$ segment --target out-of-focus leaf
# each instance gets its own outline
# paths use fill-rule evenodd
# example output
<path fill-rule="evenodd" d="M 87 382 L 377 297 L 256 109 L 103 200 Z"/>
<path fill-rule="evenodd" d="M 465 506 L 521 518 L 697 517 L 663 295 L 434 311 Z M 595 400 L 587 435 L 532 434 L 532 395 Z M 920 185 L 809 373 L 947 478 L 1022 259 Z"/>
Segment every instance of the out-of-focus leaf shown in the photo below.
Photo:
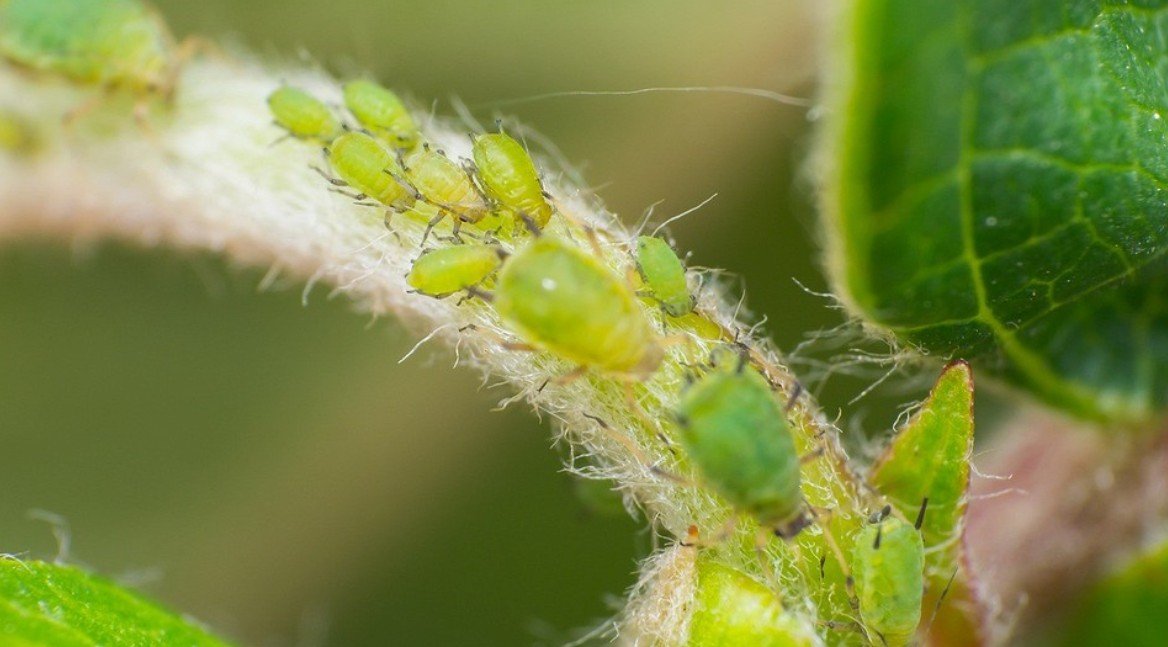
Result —
<path fill-rule="evenodd" d="M 224 643 L 175 615 L 105 580 L 73 567 L 12 559 L 0 559 L 0 643 L 7 645 L 50 647 L 92 647 L 96 645 L 169 645 L 189 647 L 227 647 Z"/>
<path fill-rule="evenodd" d="M 1168 632 L 1168 541 L 1155 547 L 1134 559 L 1121 569 L 1098 582 L 1083 598 L 1070 615 L 1068 626 L 1057 644 L 1081 647 L 1128 645 L 1163 645 Z"/>
<path fill-rule="evenodd" d="M 926 553 L 926 592 L 921 624 L 930 631 L 933 644 L 954 645 L 978 644 L 982 630 L 978 623 L 984 616 L 977 607 L 977 601 L 968 583 L 969 574 L 964 567 L 962 536 L 970 475 L 970 462 L 974 430 L 972 373 L 967 363 L 957 361 L 945 369 L 921 409 L 893 440 L 872 471 L 871 482 L 901 514 L 911 520 L 915 519 L 925 498 L 928 503 L 921 530 Z"/>
<path fill-rule="evenodd" d="M 849 5 L 834 79 L 839 82 L 828 104 L 834 122 L 824 140 L 830 165 L 823 197 L 833 243 L 832 269 L 836 286 L 854 310 L 908 342 L 938 354 L 961 357 L 994 356 L 985 365 L 1075 415 L 1110 421 L 1143 421 L 1156 414 L 1168 400 L 1168 326 L 1162 263 L 1168 236 L 1168 0 L 956 0 L 948 3 L 907 0 L 856 0 Z"/>

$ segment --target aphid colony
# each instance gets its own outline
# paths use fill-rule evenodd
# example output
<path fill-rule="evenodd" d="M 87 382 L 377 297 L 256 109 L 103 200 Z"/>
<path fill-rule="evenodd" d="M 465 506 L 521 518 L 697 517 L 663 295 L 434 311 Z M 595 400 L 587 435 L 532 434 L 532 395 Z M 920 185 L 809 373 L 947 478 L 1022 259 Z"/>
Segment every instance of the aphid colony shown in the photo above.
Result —
<path fill-rule="evenodd" d="M 422 244 L 432 237 L 435 245 L 419 255 L 405 280 L 417 292 L 441 299 L 462 292 L 489 302 L 501 321 L 527 345 L 578 365 L 574 375 L 589 371 L 630 384 L 654 378 L 672 341 L 646 312 L 638 298 L 650 299 L 660 307 L 666 321 L 688 319 L 690 333 L 733 346 L 724 330 L 696 310 L 684 264 L 666 240 L 641 235 L 628 249 L 640 286 L 613 272 L 600 256 L 572 239 L 592 233 L 561 212 L 544 188 L 536 164 L 521 143 L 504 132 L 472 135 L 471 159 L 458 163 L 427 143 L 408 108 L 391 90 L 361 79 L 343 86 L 343 103 L 354 122 L 348 123 L 315 96 L 290 86 L 276 88 L 267 99 L 273 120 L 293 138 L 323 147 L 328 170 L 317 169 L 335 188 L 363 204 L 385 209 L 387 227 L 396 213 L 426 223 Z M 673 421 L 680 443 L 698 476 L 741 514 L 788 540 L 810 522 L 810 506 L 803 500 L 801 468 L 807 458 L 798 455 L 787 416 L 770 384 L 744 354 L 735 366 L 695 366 L 696 380 L 679 393 Z M 13 64 L 108 89 L 125 88 L 141 100 L 155 96 L 170 98 L 184 54 L 159 16 L 141 0 L 0 0 L 0 55 Z M 854 575 L 855 603 L 866 631 L 888 645 L 904 644 L 914 636 L 921 614 L 924 551 L 919 530 L 925 505 L 915 527 L 884 510 L 857 532 L 851 557 L 840 567 Z M 16 151 L 31 145 L 19 116 L 0 112 L 0 148 Z M 449 236 L 434 232 L 449 221 Z"/>
<path fill-rule="evenodd" d="M 661 238 L 641 235 L 628 250 L 640 287 L 611 270 L 596 250 L 573 240 L 572 233 L 589 234 L 559 209 L 544 189 L 536 165 L 522 144 L 504 132 L 473 135 L 472 159 L 459 164 L 428 144 L 401 100 L 390 91 L 366 80 L 344 85 L 344 102 L 355 123 L 344 126 L 324 103 L 293 87 L 278 88 L 268 100 L 275 121 L 293 137 L 324 146 L 330 171 L 320 171 L 334 185 L 360 203 L 385 208 L 388 215 L 401 214 L 427 222 L 422 241 L 439 245 L 420 254 L 406 279 L 417 292 L 441 299 L 461 292 L 489 303 L 504 325 L 528 347 L 544 351 L 577 365 L 570 378 L 588 371 L 629 383 L 652 379 L 672 341 L 647 314 L 638 297 L 654 301 L 666 320 L 698 316 L 683 263 L 671 246 Z M 771 385 L 743 354 L 732 368 L 716 363 L 695 367 L 698 377 L 679 394 L 673 421 L 682 448 L 701 479 L 736 510 L 778 536 L 789 540 L 810 522 L 813 513 L 802 497 L 801 467 L 810 457 L 799 457 L 786 413 Z M 918 530 L 886 512 L 859 531 L 849 567 L 856 575 L 857 607 L 868 629 L 892 644 L 911 637 L 919 620 L 923 581 L 923 551 Z M 450 236 L 430 235 L 443 220 L 450 220 Z M 734 345 L 717 327 L 713 341 Z"/>

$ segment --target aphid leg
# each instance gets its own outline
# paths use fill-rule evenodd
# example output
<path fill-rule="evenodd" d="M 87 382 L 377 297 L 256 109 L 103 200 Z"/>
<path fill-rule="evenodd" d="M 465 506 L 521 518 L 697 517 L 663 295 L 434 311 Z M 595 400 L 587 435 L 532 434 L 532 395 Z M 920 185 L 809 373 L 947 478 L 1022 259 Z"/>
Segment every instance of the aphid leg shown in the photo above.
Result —
<path fill-rule="evenodd" d="M 954 569 L 935 605 L 928 621 L 925 626 L 922 634 L 926 639 L 931 633 L 931 629 L 941 606 L 946 598 L 957 575 L 959 569 Z"/>
<path fill-rule="evenodd" d="M 585 365 L 581 365 L 564 374 L 556 377 L 552 381 L 558 385 L 566 385 L 573 382 L 587 374 L 588 369 Z"/>
<path fill-rule="evenodd" d="M 634 389 L 634 382 L 631 380 L 623 380 L 623 388 L 624 398 L 627 405 L 637 418 L 651 428 L 657 427 L 652 420 L 641 406 L 636 397 Z"/>
<path fill-rule="evenodd" d="M 784 412 L 789 412 L 793 408 L 805 390 L 802 383 L 796 380 L 793 387 L 791 389 L 784 407 Z"/>
<path fill-rule="evenodd" d="M 446 216 L 445 212 L 440 210 L 427 224 L 420 244 L 424 245 L 427 239 L 435 226 L 441 222 Z"/>
<path fill-rule="evenodd" d="M 494 294 L 481 289 L 476 286 L 466 287 L 467 297 L 478 298 L 490 304 L 494 299 Z M 506 346 L 510 346 L 517 345 L 513 342 L 508 342 L 500 338 L 500 341 Z M 535 350 L 529 346 L 528 346 L 522 350 Z M 519 350 L 519 348 L 511 348 L 514 350 Z"/>
<path fill-rule="evenodd" d="M 518 216 L 530 233 L 537 238 L 542 235 L 542 231 L 536 221 L 529 215 L 522 211 L 518 211 L 514 214 Z"/>
<path fill-rule="evenodd" d="M 626 434 L 621 433 L 613 429 L 600 417 L 585 413 L 584 417 L 597 423 L 598 427 L 610 438 L 625 448 L 636 461 L 653 473 L 658 473 L 658 468 L 650 463 L 646 456 L 639 446 Z"/>

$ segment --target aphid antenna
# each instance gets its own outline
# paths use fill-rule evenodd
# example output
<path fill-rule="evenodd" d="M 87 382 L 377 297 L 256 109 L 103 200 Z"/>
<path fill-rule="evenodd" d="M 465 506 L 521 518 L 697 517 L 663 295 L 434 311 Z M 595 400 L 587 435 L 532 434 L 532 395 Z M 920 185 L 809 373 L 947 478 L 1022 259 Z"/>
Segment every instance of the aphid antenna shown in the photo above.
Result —
<path fill-rule="evenodd" d="M 677 221 L 693 213 L 709 203 L 717 197 L 719 193 L 715 193 L 710 196 L 695 206 L 672 217 L 663 222 L 656 227 L 651 234 L 653 236 L 657 236 L 661 229 L 672 223 Z"/>
<path fill-rule="evenodd" d="M 926 495 L 923 499 L 916 519 L 913 527 L 918 531 L 920 531 L 924 521 L 929 499 Z"/>
<path fill-rule="evenodd" d="M 666 200 L 660 199 L 651 204 L 646 208 L 640 221 L 634 232 L 634 237 L 641 235 L 651 219 L 656 207 L 662 204 Z"/>

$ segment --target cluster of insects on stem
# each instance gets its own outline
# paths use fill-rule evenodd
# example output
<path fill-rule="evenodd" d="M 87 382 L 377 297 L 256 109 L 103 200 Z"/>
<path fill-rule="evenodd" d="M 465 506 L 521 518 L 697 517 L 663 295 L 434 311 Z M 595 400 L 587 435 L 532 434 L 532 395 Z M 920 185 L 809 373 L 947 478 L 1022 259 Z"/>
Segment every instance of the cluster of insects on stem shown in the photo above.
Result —
<path fill-rule="evenodd" d="M 849 594 L 868 634 L 889 645 L 909 641 L 919 621 L 924 564 L 919 528 L 885 512 L 858 531 L 851 556 L 840 550 L 823 519 L 832 513 L 816 509 L 804 499 L 803 469 L 821 453 L 798 454 L 788 414 L 802 391 L 797 383 L 776 385 L 753 351 L 701 307 L 685 264 L 667 240 L 652 234 L 617 241 L 623 260 L 604 250 L 597 231 L 577 219 L 545 187 L 536 163 L 523 143 L 503 131 L 471 134 L 471 159 L 454 160 L 428 141 L 405 104 L 395 93 L 371 81 L 358 79 L 342 86 L 345 116 L 311 94 L 292 86 L 275 87 L 267 99 L 270 115 L 291 139 L 323 149 L 325 167 L 316 169 L 333 189 L 384 213 L 384 225 L 394 234 L 395 217 L 424 224 L 420 252 L 405 280 L 414 291 L 432 298 L 475 300 L 490 308 L 514 340 L 505 340 L 504 348 L 539 350 L 577 367 L 557 380 L 564 383 L 586 376 L 623 383 L 636 412 L 635 386 L 653 380 L 673 350 L 688 368 L 688 383 L 673 393 L 672 418 L 645 421 L 672 453 L 678 445 L 699 484 L 721 496 L 736 514 L 754 520 L 768 535 L 758 541 L 793 540 L 806 526 L 817 523 L 849 582 Z M 0 0 L 0 55 L 19 68 L 62 77 L 103 90 L 124 89 L 140 98 L 133 113 L 141 118 L 143 102 L 173 96 L 185 54 L 156 13 L 140 0 Z M 0 109 L 0 146 L 14 151 L 28 145 L 20 120 Z M 693 347 L 726 349 L 731 357 L 695 357 L 687 349 L 695 336 L 703 341 Z M 639 458 L 638 445 L 595 416 L 596 423 Z M 695 531 L 681 541 L 699 550 L 717 541 L 703 541 Z M 654 464 L 650 470 L 671 480 L 691 481 Z"/>
<path fill-rule="evenodd" d="M 706 320 L 718 350 L 711 357 L 689 364 L 688 383 L 677 393 L 671 422 L 649 424 L 671 428 L 657 434 L 672 452 L 677 441 L 701 484 L 719 493 L 739 515 L 753 519 L 770 536 L 791 541 L 809 524 L 817 524 L 848 582 L 849 596 L 866 630 L 886 644 L 898 644 L 910 620 L 915 631 L 923 588 L 923 553 L 919 531 L 905 524 L 915 543 L 907 539 L 901 520 L 885 514 L 861 531 L 858 542 L 872 544 L 845 556 L 824 522 L 832 511 L 816 509 L 804 500 L 801 469 L 821 456 L 822 450 L 799 456 L 787 414 L 802 392 L 796 382 L 783 393 L 752 360 L 751 352 L 701 312 L 684 264 L 670 244 L 657 236 L 639 236 L 627 249 L 631 277 L 612 270 L 592 231 L 570 216 L 544 188 L 535 162 L 521 143 L 504 132 L 472 135 L 471 158 L 458 163 L 425 142 L 400 100 L 390 91 L 365 80 L 344 85 L 345 104 L 356 125 L 345 126 L 324 102 L 294 87 L 278 87 L 268 100 L 275 121 L 295 138 L 323 145 L 331 171 L 319 171 L 333 186 L 358 202 L 426 222 L 422 244 L 434 244 L 416 259 L 406 281 L 419 293 L 440 299 L 459 294 L 487 303 L 517 341 L 504 342 L 506 349 L 545 351 L 578 367 L 556 380 L 565 383 L 589 373 L 630 386 L 654 378 L 672 345 L 686 345 L 686 338 L 660 329 L 646 314 L 641 299 L 656 303 L 665 322 L 694 317 Z M 588 416 L 606 433 L 614 435 L 633 456 L 644 457 L 637 445 L 596 416 Z M 719 535 L 703 541 L 693 528 L 682 543 L 699 550 L 723 540 Z M 652 471 L 668 479 L 687 483 L 691 480 L 653 464 Z M 445 218 L 453 221 L 448 236 L 430 235 Z M 894 589 L 881 588 L 885 580 L 909 583 Z M 760 555 L 768 538 L 759 533 Z M 916 618 L 907 617 L 915 599 Z M 852 571 L 860 576 L 853 591 Z M 877 541 L 867 541 L 874 527 Z"/>

